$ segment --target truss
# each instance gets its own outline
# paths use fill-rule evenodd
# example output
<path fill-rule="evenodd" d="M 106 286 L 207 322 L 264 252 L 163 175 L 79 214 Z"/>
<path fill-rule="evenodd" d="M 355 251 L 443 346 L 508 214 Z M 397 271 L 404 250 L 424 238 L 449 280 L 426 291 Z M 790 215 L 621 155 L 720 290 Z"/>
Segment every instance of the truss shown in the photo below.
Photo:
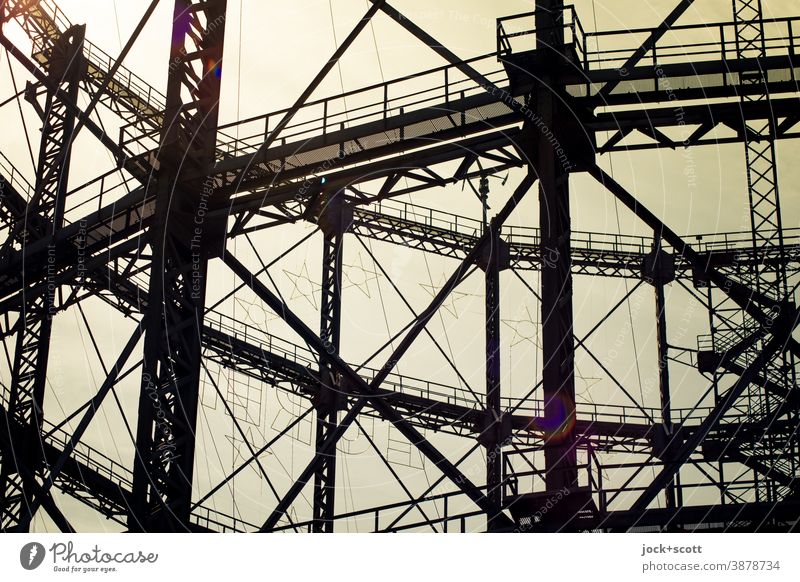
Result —
<path fill-rule="evenodd" d="M 62 531 L 72 531 L 75 516 L 61 508 L 64 494 L 128 531 L 587 531 L 790 531 L 798 520 L 798 401 L 796 381 L 800 230 L 783 227 L 776 143 L 799 136 L 800 17 L 766 19 L 757 0 L 734 0 L 730 22 L 684 24 L 693 1 L 681 0 L 660 24 L 639 30 L 586 30 L 576 10 L 557 0 L 539 1 L 535 12 L 498 18 L 496 51 L 463 61 L 386 1 L 372 0 L 366 13 L 291 108 L 221 125 L 217 116 L 225 50 L 226 1 L 175 0 L 166 90 L 151 87 L 122 64 L 156 5 L 152 4 L 118 59 L 83 38 L 92 32 L 71 23 L 52 0 L 2 2 L 0 43 L 29 83 L 13 100 L 37 113 L 42 128 L 33 184 L 0 152 L 0 313 L 5 355 L 0 443 L 0 513 L 3 531 L 28 531 L 43 512 Z M 678 150 L 743 143 L 750 221 L 738 232 L 678 234 L 647 205 L 647 179 L 635 193 L 598 164 L 626 152 Z M 340 59 L 375 17 L 389 18 L 445 60 L 446 65 L 322 99 L 313 96 Z M 79 314 L 103 370 L 102 382 L 83 406 L 57 417 L 48 395 L 54 324 L 68 313 Z M 594 352 L 598 330 L 617 332 L 619 314 L 644 295 L 653 303 L 655 397 L 646 399 Z M 371 276 L 394 294 L 411 319 L 362 363 L 341 322 L 363 315 L 348 286 L 346 257 L 354 249 L 371 264 Z M 481 340 L 480 389 L 431 324 L 477 272 L 482 275 L 481 325 L 469 334 Z M 533 368 L 523 394 L 506 384 L 503 287 L 514 281 L 537 306 Z M 648 235 L 575 231 L 570 191 L 579 175 L 590 178 L 642 225 Z M 309 251 L 321 232 L 319 283 L 309 274 L 314 320 L 276 284 L 277 264 L 298 249 Z M 347 436 L 359 441 L 401 501 L 365 497 L 349 508 L 359 489 L 349 484 Z M 433 258 L 453 267 L 422 306 L 410 300 L 405 280 L 384 261 L 387 249 L 418 265 Z M 73 142 L 83 129 L 117 164 L 89 182 L 70 188 Z M 227 421 L 234 464 L 212 480 L 198 475 L 214 461 L 201 442 L 206 408 Z M 680 288 L 708 322 L 695 345 L 675 345 L 667 288 Z M 574 309 L 574 282 L 613 279 L 625 287 L 625 295 L 590 319 Z M 134 328 L 108 367 L 84 306 L 114 314 Z M 98 412 L 117 405 L 132 449 L 121 456 L 87 441 Z M 421 205 L 414 198 L 478 182 L 482 218 Z M 608 389 L 599 402 L 581 397 L 579 367 L 588 361 Z M 421 344 L 446 363 L 453 382 L 439 381 L 415 349 Z M 489 215 L 488 196 L 496 179 L 511 180 L 508 198 Z M 218 272 L 235 277 L 234 289 L 213 304 L 209 296 Z M 245 299 L 263 317 L 257 323 L 237 314 L 228 301 Z M 119 394 L 127 379 L 138 385 L 135 406 L 126 411 Z M 31 55 L 19 49 L 5 32 L 19 26 L 31 42 Z M 297 242 L 276 247 L 272 232 L 304 232 Z M 271 427 L 260 415 L 267 398 L 281 406 Z M 676 380 L 676 367 L 692 372 L 692 381 Z M 103 119 L 120 128 L 118 140 L 109 136 Z M 371 426 L 388 432 L 386 448 Z M 538 224 L 522 213 L 537 206 Z"/>

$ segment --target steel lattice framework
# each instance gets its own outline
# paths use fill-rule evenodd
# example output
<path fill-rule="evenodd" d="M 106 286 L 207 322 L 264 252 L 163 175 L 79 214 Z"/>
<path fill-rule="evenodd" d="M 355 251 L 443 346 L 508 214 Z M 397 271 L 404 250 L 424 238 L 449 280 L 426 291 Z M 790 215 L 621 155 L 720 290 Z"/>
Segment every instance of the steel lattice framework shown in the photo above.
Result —
<path fill-rule="evenodd" d="M 679 24 L 694 0 L 680 0 L 661 23 L 646 29 L 586 31 L 575 9 L 558 0 L 539 0 L 535 11 L 497 19 L 497 51 L 463 61 L 391 4 L 376 0 L 291 108 L 222 126 L 219 122 L 227 1 L 175 0 L 166 92 L 162 94 L 121 65 L 157 5 L 153 1 L 118 59 L 90 44 L 85 27 L 72 25 L 52 0 L 0 2 L 0 44 L 30 79 L 21 95 L 42 121 L 35 180 L 31 186 L 4 156 L 0 157 L 0 217 L 5 238 L 0 249 L 0 325 L 10 377 L 2 377 L 0 448 L 0 514 L 3 531 L 27 531 L 41 508 L 62 531 L 74 530 L 54 491 L 73 498 L 130 531 L 340 531 L 349 523 L 366 523 L 373 531 L 582 531 L 658 530 L 792 531 L 800 515 L 797 360 L 795 287 L 800 279 L 800 233 L 782 224 L 776 141 L 800 137 L 800 18 L 765 18 L 760 0 L 734 0 L 728 23 Z M 747 179 L 749 230 L 689 240 L 672 230 L 638 197 L 597 164 L 600 159 L 631 151 L 687 148 L 742 143 Z M 48 420 L 47 381 L 54 318 L 92 298 L 136 323 L 136 327 L 90 400 L 59 423 Z M 485 393 L 398 374 L 397 365 L 424 333 L 444 358 L 448 357 L 427 326 L 471 273 L 483 273 L 485 358 Z M 383 348 L 389 355 L 379 368 L 347 361 L 343 331 L 343 248 L 359 243 L 414 316 Z M 447 65 L 324 99 L 309 100 L 354 41 L 380 12 L 446 60 Z M 589 349 L 587 341 L 640 289 L 653 288 L 659 406 L 645 408 Z M 250 235 L 311 222 L 322 234 L 319 322 L 305 322 L 279 292 L 269 268 Z M 501 297 L 503 273 L 515 274 L 539 304 L 541 375 L 523 398 L 510 396 L 503 383 Z M 348 430 L 360 430 L 407 499 L 341 512 L 340 443 Z M 198 490 L 196 471 L 205 462 L 197 442 L 202 386 L 210 381 L 246 450 L 242 462 L 211 489 Z M 237 407 L 248 405 L 222 395 L 211 366 L 307 404 L 261 446 L 252 443 Z M 413 308 L 365 241 L 448 258 L 457 266 L 422 310 Z M 591 177 L 647 227 L 653 236 L 573 231 L 569 190 L 577 173 Z M 139 378 L 138 406 L 129 428 L 136 454 L 125 463 L 81 440 L 106 399 L 119 400 L 114 387 L 131 375 Z M 212 268 L 224 268 L 299 340 L 276 337 L 209 304 L 207 284 Z M 634 285 L 583 337 L 576 333 L 573 278 L 616 278 Z M 389 424 L 439 475 L 425 490 L 412 490 L 363 425 L 374 420 Z M 695 349 L 670 345 L 665 287 L 676 282 L 700 303 L 709 324 Z M 475 180 L 484 209 L 482 221 L 399 201 L 400 197 Z M 264 457 L 302 423 L 314 419 L 310 459 L 283 487 Z M 83 130 L 112 155 L 118 166 L 81 187 L 68 187 L 74 137 Z M 576 395 L 576 354 L 585 352 L 635 406 L 581 402 Z M 269 490 L 266 512 L 228 515 L 210 502 L 219 491 L 235 491 L 235 479 L 250 466 Z M 705 379 L 692 407 L 676 406 L 669 368 L 687 366 Z M 488 217 L 489 179 L 513 170 L 523 176 L 501 209 Z M 506 224 L 531 190 L 538 194 L 539 223 Z M 435 441 L 434 432 L 473 446 L 457 460 Z M 32 55 L 19 49 L 5 33 L 11 26 L 22 28 L 33 45 Z M 260 263 L 257 271 L 231 243 L 246 240 Z M 477 450 L 486 460 L 477 476 L 462 463 Z M 101 110 L 121 128 L 115 140 L 98 119 Z M 304 492 L 312 495 L 307 519 L 295 511 Z M 520 277 L 527 270 L 539 274 L 537 290 Z M 343 98 L 368 105 L 340 110 Z M 282 253 L 310 244 L 308 236 Z"/>

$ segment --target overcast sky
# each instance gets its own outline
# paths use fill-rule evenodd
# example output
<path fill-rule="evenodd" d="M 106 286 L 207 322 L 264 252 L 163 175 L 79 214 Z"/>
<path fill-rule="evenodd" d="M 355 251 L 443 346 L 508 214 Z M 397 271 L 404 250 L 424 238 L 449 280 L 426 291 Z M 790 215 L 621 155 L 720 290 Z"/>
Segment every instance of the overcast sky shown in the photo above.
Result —
<path fill-rule="evenodd" d="M 221 122 L 225 123 L 289 107 L 370 5 L 362 0 L 275 2 L 228 0 Z M 651 151 L 600 157 L 599 162 L 679 234 L 735 232 L 749 226 L 742 144 L 698 147 L 690 151 Z M 342 356 L 358 365 L 412 317 L 357 240 L 348 236 L 345 246 L 345 288 Z M 319 98 L 443 65 L 443 60 L 380 13 L 313 96 Z M 645 285 L 635 293 L 629 307 L 618 312 L 588 345 L 644 407 L 658 406 L 657 389 L 652 389 L 656 361 L 652 288 Z M 495 50 L 495 18 L 532 10 L 532 1 L 394 0 L 395 6 L 463 59 Z M 47 417 L 55 423 L 91 396 L 104 377 L 79 313 L 73 309 L 57 317 L 48 371 Z M 539 380 L 539 303 L 512 273 L 503 272 L 503 396 L 522 396 Z M 483 281 L 475 274 L 463 284 L 429 325 L 470 385 L 483 392 Z M 346 434 L 339 474 L 338 512 L 404 499 L 404 495 L 365 438 L 354 429 Z M 253 447 L 260 447 L 309 403 L 210 365 L 222 392 L 237 404 Z M 196 491 L 202 495 L 248 455 L 212 387 L 204 382 L 198 432 Z M 72 23 L 87 23 L 87 39 L 115 57 L 150 3 L 143 0 L 57 0 Z M 372 241 L 372 250 L 417 311 L 424 307 L 456 265 L 454 261 Z M 291 307 L 314 329 L 318 327 L 320 239 L 318 234 L 270 270 Z M 573 231 L 653 235 L 587 176 L 571 177 Z M 575 0 L 584 30 L 618 30 L 657 25 L 674 6 L 675 0 Z M 161 2 L 124 65 L 164 92 L 172 2 Z M 574 304 L 577 335 L 582 336 L 635 282 L 576 276 Z M 260 525 L 276 502 L 256 471 L 248 471 L 235 480 L 235 492 L 223 488 L 209 505 Z M 387 425 L 369 420 L 363 423 L 385 455 L 404 465 L 397 470 L 417 494 L 440 475 Z M 281 493 L 304 467 L 313 451 L 310 420 L 261 459 Z M 675 283 L 668 290 L 670 344 L 696 348 L 696 336 L 708 333 L 708 315 Z M 106 366 L 116 357 L 132 331 L 132 323 L 97 300 L 88 300 L 85 309 Z M 107 402 L 84 440 L 130 468 L 133 448 L 117 407 Z M 458 387 L 463 384 L 424 335 L 396 369 L 403 374 Z M 800 227 L 800 166 L 791 141 L 777 144 L 784 227 Z M 13 103 L 0 109 L 0 149 L 31 182 L 34 174 L 19 112 Z M 578 353 L 576 387 L 579 402 L 626 403 L 626 399 L 586 354 Z M 240 292 L 219 311 L 257 328 L 300 343 L 272 313 L 249 293 Z M 417 204 L 479 219 L 480 205 L 469 189 L 458 185 L 404 198 Z M 77 141 L 70 181 L 75 186 L 113 167 L 112 160 L 86 131 Z M 314 228 L 308 223 L 258 233 L 253 239 L 264 262 L 269 261 Z M 675 407 L 694 405 L 708 383 L 691 369 L 672 365 Z M 680 23 L 731 21 L 731 0 L 698 0 Z M 115 525 L 87 511 L 70 498 L 59 496 L 59 503 L 70 510 L 79 529 L 114 529 Z M 135 373 L 119 385 L 118 394 L 129 421 L 135 424 L 139 374 Z M 209 294 L 212 301 L 238 284 L 231 271 L 214 263 Z M 474 442 L 440 435 L 426 435 L 454 461 Z M 496 213 L 523 175 L 516 170 L 504 185 L 493 180 L 490 204 Z M 529 227 L 539 223 L 534 195 L 528 197 L 508 223 Z M 797 13 L 796 1 L 765 0 L 764 8 L 773 18 Z M 0 101 L 14 94 L 7 64 L 0 63 Z M 22 101 L 23 114 L 36 153 L 37 123 L 32 108 Z M 465 462 L 470 477 L 481 483 L 483 460 L 481 451 Z M 236 240 L 231 248 L 255 269 L 257 264 L 245 240 Z M 309 517 L 310 487 L 294 508 L 299 519 Z M 24 35 L 14 23 L 3 31 L 27 51 Z M 16 84 L 20 87 L 28 77 L 13 61 Z M 535 289 L 538 285 L 537 273 L 519 273 Z M 50 522 L 40 515 L 35 527 L 51 530 Z M 117 125 L 111 113 L 103 113 L 109 128 Z M 389 352 L 380 355 L 372 365 L 381 366 Z M 619 472 L 608 477 L 622 481 L 626 475 Z M 3 380 L 8 379 L 8 365 L 2 364 Z"/>

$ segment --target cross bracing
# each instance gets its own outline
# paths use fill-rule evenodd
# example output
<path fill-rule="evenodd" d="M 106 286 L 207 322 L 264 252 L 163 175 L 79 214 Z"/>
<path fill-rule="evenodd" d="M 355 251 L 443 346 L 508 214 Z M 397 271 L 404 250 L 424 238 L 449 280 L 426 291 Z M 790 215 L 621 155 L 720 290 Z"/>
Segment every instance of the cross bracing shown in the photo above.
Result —
<path fill-rule="evenodd" d="M 658 24 L 621 30 L 589 29 L 587 14 L 556 1 L 538 3 L 537 11 L 498 19 L 495 52 L 463 61 L 395 7 L 376 0 L 291 108 L 224 124 L 218 121 L 227 2 L 174 1 L 168 87 L 159 91 L 102 50 L 51 1 L 3 3 L 3 28 L 22 27 L 32 51 L 28 53 L 0 33 L 7 56 L 30 82 L 19 105 L 34 110 L 42 125 L 40 154 L 31 180 L 3 155 L 0 287 L 7 366 L 3 375 L 2 524 L 9 531 L 29 529 L 43 513 L 56 528 L 73 529 L 64 495 L 133 531 L 405 531 L 545 531 L 653 529 L 790 530 L 797 523 L 797 400 L 795 396 L 797 232 L 781 219 L 776 143 L 796 137 L 799 17 L 768 18 L 754 2 L 735 2 L 730 22 L 691 21 L 692 1 L 683 0 Z M 630 188 L 599 165 L 616 155 L 744 144 L 751 221 L 738 229 L 682 234 L 663 221 L 646 197 L 647 179 Z M 445 65 L 319 99 L 314 92 L 359 35 L 378 17 L 392 21 L 445 61 Z M 65 419 L 49 420 L 52 325 L 78 312 L 102 368 L 99 389 Z M 635 302 L 649 301 L 655 288 L 656 380 L 652 391 L 637 390 L 601 352 L 597 340 Z M 358 315 L 342 276 L 350 252 L 361 252 L 378 289 L 390 294 L 406 322 L 372 346 L 364 363 L 341 321 Z M 502 289 L 516 285 L 537 308 L 535 358 L 522 388 L 508 384 Z M 591 180 L 644 227 L 645 233 L 575 230 L 571 189 L 578 176 Z M 320 242 L 321 249 L 307 275 L 315 318 L 281 292 L 277 263 Z M 357 438 L 400 501 L 368 496 L 355 504 L 351 459 L 340 443 Z M 114 159 L 99 179 L 76 185 L 68 181 L 74 135 L 84 130 Z M 133 453 L 119 457 L 83 441 L 100 409 L 117 406 Z M 493 191 L 491 215 L 453 211 L 421 202 L 435 192 L 478 183 Z M 672 321 L 664 291 L 678 286 L 706 323 L 698 337 L 671 343 Z M 118 314 L 126 323 L 124 349 L 106 355 L 83 308 Z M 592 280 L 618 282 L 626 291 L 588 315 L 575 309 L 573 288 Z M 480 381 L 453 353 L 451 343 L 469 319 L 484 323 L 467 334 L 483 342 Z M 405 264 L 445 265 L 441 282 L 427 281 L 427 300 L 411 302 Z M 236 462 L 215 461 L 206 442 L 219 426 L 208 417 L 225 419 Z M 263 306 L 264 326 L 245 322 L 226 300 L 232 297 Z M 440 381 L 414 347 L 424 344 L 452 379 Z M 600 379 L 585 396 L 576 389 L 582 366 Z M 460 292 L 465 300 L 486 294 L 481 306 L 447 312 Z M 270 245 L 272 232 L 303 231 L 293 244 Z M 543 517 L 541 506 L 563 489 L 567 500 Z M 220 271 L 234 281 L 216 302 L 215 278 Z M 132 408 L 120 400 L 124 382 L 138 384 Z M 688 390 L 677 384 L 677 368 L 696 374 Z M 293 398 L 276 417 L 268 399 Z M 363 428 L 367 421 L 391 428 L 393 436 Z M 401 267 L 386 264 L 387 250 L 402 254 Z M 300 448 L 296 429 L 317 427 Z M 260 416 L 263 406 L 274 418 L 269 431 Z M 107 134 L 100 112 L 121 130 Z M 156 1 L 129 42 L 134 44 Z M 519 215 L 537 206 L 539 218 Z"/>

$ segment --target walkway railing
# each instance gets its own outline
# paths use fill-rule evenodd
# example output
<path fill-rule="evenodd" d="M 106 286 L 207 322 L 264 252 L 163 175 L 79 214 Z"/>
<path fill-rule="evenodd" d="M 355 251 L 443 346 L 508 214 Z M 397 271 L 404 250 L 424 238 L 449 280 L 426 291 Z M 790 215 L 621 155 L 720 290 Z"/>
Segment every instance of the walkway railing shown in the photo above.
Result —
<path fill-rule="evenodd" d="M 640 66 L 648 66 L 654 69 L 670 64 L 707 61 L 726 61 L 737 60 L 737 39 L 734 22 L 715 22 L 672 26 L 640 62 Z M 656 27 L 607 31 L 585 32 L 573 6 L 568 6 L 565 10 L 563 21 L 556 27 L 563 31 L 565 46 L 573 50 L 585 71 L 620 69 L 639 46 L 655 31 Z M 536 29 L 534 11 L 497 19 L 497 52 L 500 57 L 535 50 L 538 36 L 553 29 Z M 800 17 L 763 19 L 752 23 L 763 28 L 763 56 L 796 56 L 800 47 Z"/>

